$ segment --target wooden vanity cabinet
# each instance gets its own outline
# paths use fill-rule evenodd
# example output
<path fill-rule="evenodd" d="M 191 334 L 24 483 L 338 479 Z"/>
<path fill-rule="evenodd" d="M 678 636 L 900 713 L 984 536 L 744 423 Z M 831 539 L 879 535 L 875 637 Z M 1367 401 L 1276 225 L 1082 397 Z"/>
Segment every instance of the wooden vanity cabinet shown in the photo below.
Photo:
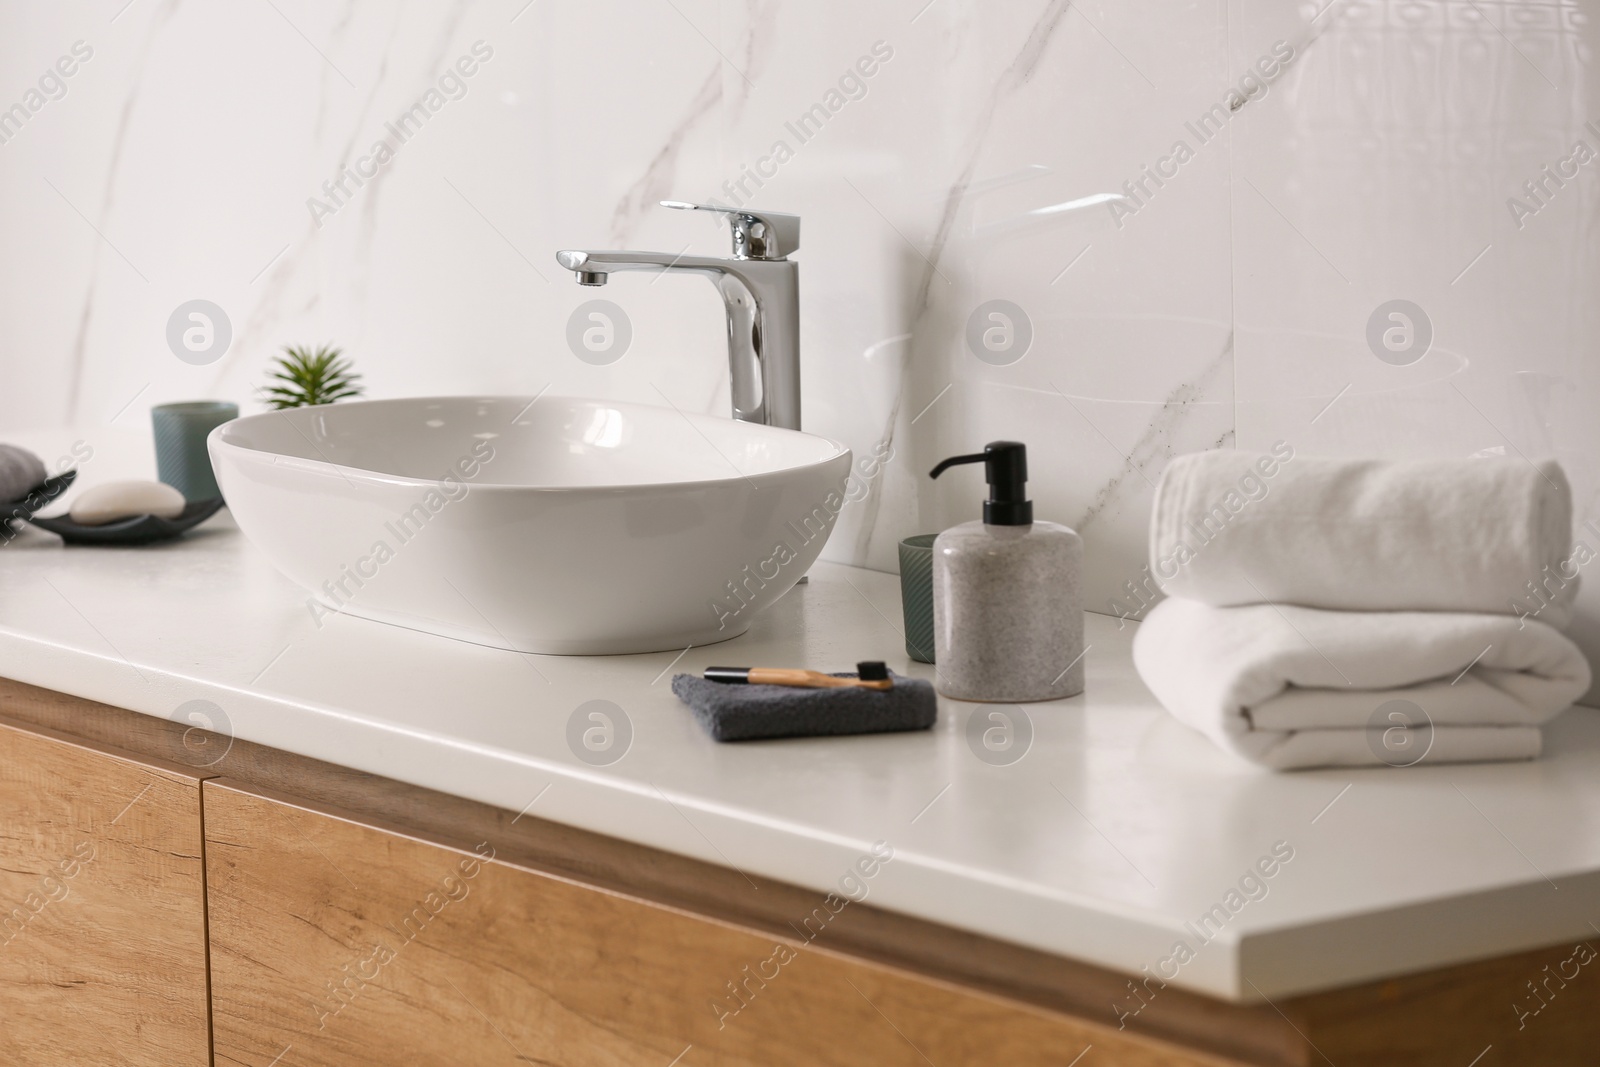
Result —
<path fill-rule="evenodd" d="M 1065 1065 L 1093 1044 L 1129 1067 L 1197 1067 L 1231 1062 L 1175 1050 L 903 972 L 825 952 L 797 937 L 781 939 L 504 862 L 488 839 L 471 850 L 450 848 L 319 812 L 263 791 L 234 788 L 223 778 L 206 784 L 216 1063 L 289 1067 L 391 1067 L 396 1064 L 545 1064 L 563 1067 L 733 1067 L 925 1066 L 974 1064 Z"/>
<path fill-rule="evenodd" d="M 991 1067 L 1312 1067 L 1328 1063 L 1399 1067 L 1578 1067 L 1595 1063 L 1600 1027 L 1586 966 L 1595 950 L 1569 943 L 1263 1004 L 1233 1004 L 1167 987 L 1123 1030 L 1110 1008 L 1129 994 L 1129 976 L 860 904 L 841 906 L 821 893 L 241 741 L 198 744 L 184 725 L 0 679 L 0 1065 L 247 1065 L 251 1067 L 413 1067 L 534 1063 L 552 1067 Z M 1547 991 L 1530 1019 L 1534 981 Z"/>
<path fill-rule="evenodd" d="M 207 952 L 200 775 L 178 765 L 135 759 L 57 734 L 0 720 L 0 1062 L 10 1067 L 85 1065 L 203 1067 L 210 1062 L 207 987 Z"/>

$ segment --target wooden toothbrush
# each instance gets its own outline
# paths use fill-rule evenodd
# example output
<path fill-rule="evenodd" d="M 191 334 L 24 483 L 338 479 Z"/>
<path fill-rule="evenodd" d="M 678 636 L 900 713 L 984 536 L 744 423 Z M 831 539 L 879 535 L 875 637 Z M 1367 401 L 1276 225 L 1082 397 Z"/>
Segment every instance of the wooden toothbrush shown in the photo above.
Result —
<path fill-rule="evenodd" d="M 885 663 L 880 661 L 864 661 L 858 663 L 858 678 L 839 677 L 816 671 L 799 669 L 726 667 L 707 667 L 703 676 L 708 680 L 728 684 L 758 684 L 816 688 L 853 687 L 881 690 L 890 690 L 894 686 Z"/>

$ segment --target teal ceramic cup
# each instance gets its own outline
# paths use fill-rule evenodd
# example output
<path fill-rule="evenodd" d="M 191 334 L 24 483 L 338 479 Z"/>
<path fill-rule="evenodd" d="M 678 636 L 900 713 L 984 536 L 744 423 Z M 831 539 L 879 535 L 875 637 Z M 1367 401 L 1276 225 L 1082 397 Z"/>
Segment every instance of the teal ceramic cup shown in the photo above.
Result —
<path fill-rule="evenodd" d="M 926 534 L 905 538 L 898 545 L 906 652 L 911 659 L 925 663 L 934 663 L 934 634 L 932 572 L 933 544 L 938 534 Z"/>
<path fill-rule="evenodd" d="M 159 481 L 178 489 L 187 501 L 211 500 L 221 496 L 209 457 L 206 440 L 212 429 L 239 416 L 238 404 L 222 401 L 190 401 L 155 406 L 151 409 Z"/>

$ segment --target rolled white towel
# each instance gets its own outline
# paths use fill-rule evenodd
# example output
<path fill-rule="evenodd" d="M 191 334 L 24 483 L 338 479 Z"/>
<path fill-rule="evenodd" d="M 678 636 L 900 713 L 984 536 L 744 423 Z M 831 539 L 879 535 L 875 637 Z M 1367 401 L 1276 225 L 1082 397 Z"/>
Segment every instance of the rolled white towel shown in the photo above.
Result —
<path fill-rule="evenodd" d="M 1178 456 L 1167 468 L 1157 489 L 1150 530 L 1150 568 L 1164 593 L 1220 606 L 1273 602 L 1356 611 L 1447 611 L 1529 615 L 1561 628 L 1569 621 L 1581 560 L 1572 555 L 1572 494 L 1560 465 L 1552 461 L 1536 465 L 1516 459 L 1350 461 L 1303 458 L 1281 443 L 1271 454 L 1220 450 Z"/>
<path fill-rule="evenodd" d="M 1175 717 L 1244 759 L 1275 769 L 1535 758 L 1541 750 L 1540 725 L 1569 707 L 1590 685 L 1590 668 L 1581 651 L 1561 633 L 1543 623 L 1502 615 L 1431 612 L 1354 613 L 1272 604 L 1220 608 L 1176 597 L 1159 603 L 1139 626 L 1133 641 L 1133 660 L 1145 684 Z"/>

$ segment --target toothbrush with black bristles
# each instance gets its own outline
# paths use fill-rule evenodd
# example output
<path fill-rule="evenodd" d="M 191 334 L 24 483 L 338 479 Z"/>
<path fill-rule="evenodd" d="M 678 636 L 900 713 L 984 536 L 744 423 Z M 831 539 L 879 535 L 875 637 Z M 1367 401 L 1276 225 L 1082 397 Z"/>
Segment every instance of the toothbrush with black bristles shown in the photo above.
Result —
<path fill-rule="evenodd" d="M 757 684 L 815 688 L 854 687 L 886 691 L 894 686 L 884 661 L 864 661 L 857 664 L 858 674 L 855 678 L 839 677 L 816 671 L 796 669 L 729 667 L 707 667 L 704 674 L 704 679 L 727 684 Z"/>

